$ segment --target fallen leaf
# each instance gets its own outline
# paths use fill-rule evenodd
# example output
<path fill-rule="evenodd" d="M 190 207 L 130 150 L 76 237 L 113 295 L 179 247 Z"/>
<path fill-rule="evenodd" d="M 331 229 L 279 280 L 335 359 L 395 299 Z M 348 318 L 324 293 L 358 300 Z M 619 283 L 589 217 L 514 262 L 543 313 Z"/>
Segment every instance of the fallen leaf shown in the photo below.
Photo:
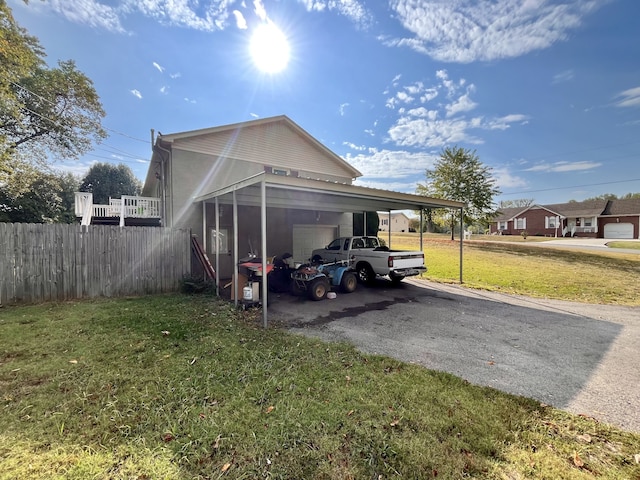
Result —
<path fill-rule="evenodd" d="M 76 360 L 70 360 L 69 363 L 73 364 L 77 364 L 79 362 Z"/>
<path fill-rule="evenodd" d="M 222 468 L 221 470 L 223 473 L 227 471 L 228 471 L 231 466 L 231 463 L 225 463 Z"/>
<path fill-rule="evenodd" d="M 584 462 L 580 457 L 577 452 L 574 452 L 573 461 L 574 465 L 580 468 L 584 466 Z"/>
<path fill-rule="evenodd" d="M 640 454 L 636 454 L 635 453 L 634 458 L 636 464 L 640 464 Z"/>
<path fill-rule="evenodd" d="M 197 361 L 197 357 L 195 357 L 190 361 L 190 365 L 192 365 Z"/>
<path fill-rule="evenodd" d="M 167 336 L 171 333 L 169 331 L 165 330 L 164 330 L 160 332 L 164 335 L 162 336 Z"/>
<path fill-rule="evenodd" d="M 168 432 L 162 435 L 162 440 L 167 443 L 175 439 L 174 435 L 172 433 Z"/>
<path fill-rule="evenodd" d="M 495 362 L 494 361 L 490 361 L 489 360 L 488 365 L 495 365 Z"/>
<path fill-rule="evenodd" d="M 347 416 L 351 416 L 354 412 L 354 410 L 350 410 L 347 414 Z"/>
<path fill-rule="evenodd" d="M 266 409 L 265 413 L 267 413 L 267 414 L 272 412 L 273 411 L 275 407 L 274 406 L 270 406 Z"/>
<path fill-rule="evenodd" d="M 348 376 L 345 376 L 346 381 L 349 382 L 351 381 L 351 377 L 347 375 Z"/>
<path fill-rule="evenodd" d="M 219 448 L 219 444 L 221 439 L 221 435 L 218 435 L 213 446 L 213 449 L 217 450 Z"/>
<path fill-rule="evenodd" d="M 592 439 L 590 435 L 588 434 L 581 434 L 583 435 L 579 435 L 576 437 L 578 441 L 585 443 L 591 443 Z"/>
<path fill-rule="evenodd" d="M 396 419 L 390 423 L 390 426 L 394 427 L 397 426 L 400 420 L 398 419 Z"/>

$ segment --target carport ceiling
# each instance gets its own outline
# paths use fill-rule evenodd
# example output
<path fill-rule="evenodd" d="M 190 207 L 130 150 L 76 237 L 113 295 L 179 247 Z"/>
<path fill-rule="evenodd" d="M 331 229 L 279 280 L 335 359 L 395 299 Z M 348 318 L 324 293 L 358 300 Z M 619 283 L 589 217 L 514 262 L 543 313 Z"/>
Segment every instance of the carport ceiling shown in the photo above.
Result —
<path fill-rule="evenodd" d="M 464 203 L 415 195 L 304 178 L 299 178 L 262 173 L 253 177 L 243 180 L 224 188 L 195 198 L 195 202 L 203 201 L 208 202 L 218 198 L 219 202 L 226 204 L 232 203 L 232 193 L 236 191 L 236 200 L 239 205 L 254 206 L 261 206 L 261 181 L 266 183 L 266 207 L 344 212 L 399 210 L 417 210 L 431 208 L 464 208 Z"/>

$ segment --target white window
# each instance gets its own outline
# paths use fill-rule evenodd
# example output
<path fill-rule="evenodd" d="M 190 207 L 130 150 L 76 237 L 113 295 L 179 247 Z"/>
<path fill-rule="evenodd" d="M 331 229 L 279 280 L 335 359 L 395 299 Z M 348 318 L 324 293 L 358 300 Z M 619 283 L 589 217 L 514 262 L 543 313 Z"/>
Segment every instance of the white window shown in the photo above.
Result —
<path fill-rule="evenodd" d="M 288 176 L 289 174 L 289 170 L 278 168 L 274 167 L 272 171 L 273 173 L 273 174 L 277 175 Z"/>
<path fill-rule="evenodd" d="M 556 228 L 557 224 L 556 219 L 557 221 L 557 217 L 553 216 L 554 217 L 545 217 L 545 228 Z"/>
<path fill-rule="evenodd" d="M 583 224 L 585 227 L 589 227 L 593 226 L 593 218 L 586 218 L 583 220 Z"/>
<path fill-rule="evenodd" d="M 526 229 L 526 218 L 517 218 L 515 221 L 515 229 L 522 230 Z"/>
<path fill-rule="evenodd" d="M 211 246 L 210 250 L 212 254 L 226 254 L 230 253 L 229 248 L 229 240 L 228 229 L 219 229 L 217 232 L 215 229 L 211 229 L 211 243 L 210 241 Z"/>
<path fill-rule="evenodd" d="M 507 230 L 507 221 L 499 221 L 498 224 L 498 230 Z"/>

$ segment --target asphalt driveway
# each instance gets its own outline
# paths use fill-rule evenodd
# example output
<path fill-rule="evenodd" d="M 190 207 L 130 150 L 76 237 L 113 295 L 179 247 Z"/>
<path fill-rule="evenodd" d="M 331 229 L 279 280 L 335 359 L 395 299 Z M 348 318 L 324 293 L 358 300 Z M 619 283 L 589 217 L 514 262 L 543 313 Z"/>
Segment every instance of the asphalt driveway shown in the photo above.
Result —
<path fill-rule="evenodd" d="M 455 285 L 444 285 L 421 280 L 409 280 L 396 287 L 380 279 L 373 288 L 360 286 L 353 294 L 338 294 L 337 299 L 315 302 L 287 295 L 271 298 L 268 316 L 293 332 L 330 341 L 346 341 L 365 352 L 385 355 L 457 375 L 475 384 L 489 386 L 511 393 L 534 398 L 551 405 L 576 413 L 584 414 L 629 430 L 640 432 L 640 351 L 640 308 L 599 306 L 537 299 L 474 290 Z"/>

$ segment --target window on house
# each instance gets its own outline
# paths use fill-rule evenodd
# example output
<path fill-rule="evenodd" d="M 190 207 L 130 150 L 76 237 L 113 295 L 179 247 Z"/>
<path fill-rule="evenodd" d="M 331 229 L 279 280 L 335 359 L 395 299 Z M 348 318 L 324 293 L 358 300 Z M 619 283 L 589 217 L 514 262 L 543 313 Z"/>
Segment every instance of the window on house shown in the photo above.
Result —
<path fill-rule="evenodd" d="M 211 246 L 210 250 L 212 254 L 229 254 L 229 240 L 228 229 L 221 229 L 217 230 L 212 228 L 210 232 L 211 232 Z"/>
<path fill-rule="evenodd" d="M 289 175 L 289 171 L 285 169 L 276 168 L 274 167 L 272 172 L 276 175 L 280 175 L 285 176 Z"/>
<path fill-rule="evenodd" d="M 546 223 L 546 228 L 556 228 L 557 225 L 555 216 L 551 217 L 545 217 Z"/>
<path fill-rule="evenodd" d="M 501 230 L 507 230 L 507 221 L 502 221 L 498 222 L 498 229 Z"/>
<path fill-rule="evenodd" d="M 583 223 L 585 227 L 589 227 L 593 226 L 593 219 L 591 218 L 586 218 Z"/>
<path fill-rule="evenodd" d="M 517 218 L 515 221 L 515 228 L 521 230 L 527 229 L 526 228 L 526 218 Z"/>

